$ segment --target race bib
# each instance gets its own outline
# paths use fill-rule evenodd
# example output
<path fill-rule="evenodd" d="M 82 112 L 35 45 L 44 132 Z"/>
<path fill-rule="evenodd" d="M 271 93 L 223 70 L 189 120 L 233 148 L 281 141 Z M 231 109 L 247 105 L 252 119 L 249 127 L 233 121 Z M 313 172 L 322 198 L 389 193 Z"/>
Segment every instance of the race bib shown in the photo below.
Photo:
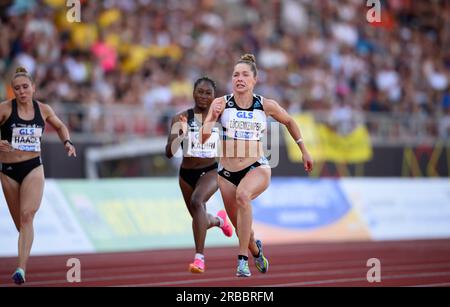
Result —
<path fill-rule="evenodd" d="M 17 150 L 32 152 L 41 152 L 40 143 L 41 145 L 40 139 L 42 135 L 42 128 L 26 127 L 14 127 L 12 133 L 12 139 L 11 143 L 13 148 Z"/>
<path fill-rule="evenodd" d="M 199 139 L 199 133 L 198 129 L 188 131 L 187 139 L 188 143 L 187 156 L 193 157 L 204 158 L 213 158 L 218 156 L 218 152 L 220 137 L 218 128 L 213 128 L 211 135 L 207 141 L 203 144 L 200 143 Z"/>
<path fill-rule="evenodd" d="M 262 131 L 262 124 L 254 119 L 255 112 L 251 111 L 241 111 L 235 110 L 234 114 L 230 118 L 227 124 L 227 137 L 242 140 L 260 140 L 261 135 Z"/>

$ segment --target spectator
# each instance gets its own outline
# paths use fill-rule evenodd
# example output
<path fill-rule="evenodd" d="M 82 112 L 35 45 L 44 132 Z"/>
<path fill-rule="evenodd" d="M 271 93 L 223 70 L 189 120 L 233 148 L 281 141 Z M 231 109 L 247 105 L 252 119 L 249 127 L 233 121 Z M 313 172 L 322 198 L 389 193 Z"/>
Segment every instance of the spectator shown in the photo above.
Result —
<path fill-rule="evenodd" d="M 450 2 L 443 0 L 437 0 L 428 5 L 418 1 L 383 1 L 382 15 L 385 21 L 379 24 L 369 24 L 366 19 L 367 8 L 364 1 L 265 1 L 243 0 L 206 1 L 202 0 L 132 1 L 82 1 L 82 23 L 67 23 L 65 1 L 57 0 L 31 1 L 15 0 L 1 2 L 0 31 L 0 98 L 9 98 L 12 92 L 4 78 L 10 73 L 11 68 L 21 64 L 32 73 L 40 90 L 35 96 L 47 98 L 49 104 L 63 103 L 93 104 L 95 110 L 106 105 L 131 105 L 152 110 L 153 122 L 159 122 L 168 115 L 186 108 L 189 86 L 197 76 L 206 74 L 218 81 L 218 96 L 230 90 L 229 67 L 240 54 L 251 52 L 259 58 L 261 64 L 259 90 L 277 98 L 292 110 L 334 110 L 342 97 L 349 102 L 354 110 L 380 111 L 408 115 L 425 111 L 428 117 L 438 117 L 443 110 L 440 104 L 443 100 L 450 82 L 450 54 L 446 48 L 450 43 Z M 81 101 L 85 95 L 77 91 L 79 86 L 93 93 L 88 103 Z M 81 125 L 86 129 L 99 126 L 94 123 Z M 96 120 L 99 116 L 85 116 L 85 120 Z M 157 129 L 154 134 L 166 132 Z"/>

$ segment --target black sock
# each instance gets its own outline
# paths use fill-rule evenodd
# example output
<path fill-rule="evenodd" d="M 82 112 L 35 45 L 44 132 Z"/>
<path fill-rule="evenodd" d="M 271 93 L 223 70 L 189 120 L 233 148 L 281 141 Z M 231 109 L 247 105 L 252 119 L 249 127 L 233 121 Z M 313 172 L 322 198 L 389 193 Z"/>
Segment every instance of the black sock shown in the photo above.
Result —
<path fill-rule="evenodd" d="M 252 252 L 252 256 L 255 258 L 259 258 L 261 255 L 261 250 L 257 244 L 256 245 L 258 249 L 258 251 L 257 255 L 254 255 Z"/>
<path fill-rule="evenodd" d="M 245 259 L 243 260 L 248 261 L 248 257 L 243 255 L 238 255 L 238 260 L 240 260 Z"/>
<path fill-rule="evenodd" d="M 259 258 L 261 254 L 261 252 L 258 248 L 258 252 L 257 255 L 253 255 L 254 258 Z"/>

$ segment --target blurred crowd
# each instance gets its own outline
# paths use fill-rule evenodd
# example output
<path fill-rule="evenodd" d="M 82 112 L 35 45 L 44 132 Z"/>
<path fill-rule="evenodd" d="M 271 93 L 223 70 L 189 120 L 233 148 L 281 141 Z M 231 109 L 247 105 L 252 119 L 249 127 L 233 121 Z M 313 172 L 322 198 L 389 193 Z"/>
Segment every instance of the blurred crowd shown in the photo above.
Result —
<path fill-rule="evenodd" d="M 118 133 L 132 123 L 133 134 L 162 135 L 166 133 L 168 116 L 192 105 L 193 82 L 199 77 L 206 75 L 216 80 L 219 96 L 231 91 L 230 81 L 234 63 L 245 53 L 255 53 L 259 70 L 257 93 L 275 99 L 291 113 L 310 111 L 327 111 L 327 123 L 343 134 L 351 132 L 353 114 L 364 111 L 413 119 L 429 119 L 427 127 L 431 135 L 450 139 L 450 0 L 417 1 L 409 0 L 381 1 L 381 21 L 371 23 L 366 19 L 369 9 L 366 0 L 115 0 L 94 1 L 81 0 L 81 22 L 69 22 L 67 17 L 70 7 L 65 0 L 0 0 L 0 99 L 11 98 L 10 79 L 17 65 L 25 66 L 33 76 L 37 85 L 36 98 L 48 103 L 77 110 L 68 118 L 71 129 L 81 132 L 99 131 L 109 125 Z M 104 113 L 104 106 L 123 110 L 118 113 Z M 129 113 L 125 110 L 142 110 Z"/>

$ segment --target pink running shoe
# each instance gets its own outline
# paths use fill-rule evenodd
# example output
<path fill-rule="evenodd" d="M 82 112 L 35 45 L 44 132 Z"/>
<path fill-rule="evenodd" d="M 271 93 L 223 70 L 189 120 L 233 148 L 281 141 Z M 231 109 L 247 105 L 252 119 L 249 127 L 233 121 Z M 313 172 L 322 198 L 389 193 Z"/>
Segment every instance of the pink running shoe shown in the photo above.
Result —
<path fill-rule="evenodd" d="M 225 236 L 230 237 L 232 236 L 233 232 L 233 228 L 229 221 L 228 221 L 226 212 L 224 211 L 226 210 L 220 210 L 217 215 L 218 216 L 224 221 L 223 225 L 221 228 Z"/>
<path fill-rule="evenodd" d="M 189 265 L 189 269 L 191 273 L 203 273 L 205 270 L 205 266 L 204 261 L 203 261 L 199 259 L 195 259 L 194 262 Z"/>

